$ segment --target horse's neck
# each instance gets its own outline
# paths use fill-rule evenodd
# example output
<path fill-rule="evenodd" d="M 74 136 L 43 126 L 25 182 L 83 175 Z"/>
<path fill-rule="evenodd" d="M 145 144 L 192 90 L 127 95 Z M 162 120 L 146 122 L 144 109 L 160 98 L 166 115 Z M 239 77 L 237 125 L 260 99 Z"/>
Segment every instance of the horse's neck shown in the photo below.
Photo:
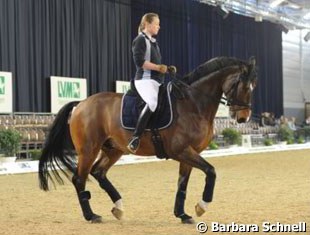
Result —
<path fill-rule="evenodd" d="M 225 81 L 233 76 L 237 76 L 241 71 L 239 66 L 232 66 L 225 68 L 220 71 L 215 72 L 201 78 L 197 81 L 192 84 L 191 94 L 193 102 L 197 107 L 198 112 L 202 115 L 207 119 L 213 119 L 217 111 L 223 92 L 223 85 Z"/>
<path fill-rule="evenodd" d="M 222 96 L 223 91 L 222 90 L 222 83 L 217 80 L 212 78 L 205 82 L 194 84 L 190 87 L 192 87 L 190 94 L 191 99 L 193 104 L 195 105 L 200 116 L 204 116 L 207 120 L 213 120 L 219 106 L 219 103 Z"/>

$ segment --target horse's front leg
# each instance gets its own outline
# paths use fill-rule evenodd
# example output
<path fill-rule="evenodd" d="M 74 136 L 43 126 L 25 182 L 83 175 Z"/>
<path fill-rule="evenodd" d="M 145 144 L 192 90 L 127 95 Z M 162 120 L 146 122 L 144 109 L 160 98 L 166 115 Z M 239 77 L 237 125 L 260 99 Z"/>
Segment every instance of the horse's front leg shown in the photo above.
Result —
<path fill-rule="evenodd" d="M 174 213 L 176 217 L 181 219 L 182 223 L 188 224 L 192 224 L 195 223 L 191 216 L 190 216 L 186 214 L 184 209 L 184 205 L 186 198 L 186 194 L 188 182 L 191 173 L 192 167 L 182 162 L 180 162 L 179 172 L 178 187 L 176 195 L 174 210 Z"/>
<path fill-rule="evenodd" d="M 214 167 L 199 155 L 193 148 L 189 147 L 188 146 L 175 160 L 188 164 L 190 166 L 197 168 L 201 170 L 205 173 L 206 176 L 205 181 L 205 185 L 203 193 L 202 200 L 195 206 L 197 216 L 200 216 L 206 211 L 208 203 L 210 203 L 211 202 L 213 198 L 213 194 L 215 185 L 216 175 Z"/>

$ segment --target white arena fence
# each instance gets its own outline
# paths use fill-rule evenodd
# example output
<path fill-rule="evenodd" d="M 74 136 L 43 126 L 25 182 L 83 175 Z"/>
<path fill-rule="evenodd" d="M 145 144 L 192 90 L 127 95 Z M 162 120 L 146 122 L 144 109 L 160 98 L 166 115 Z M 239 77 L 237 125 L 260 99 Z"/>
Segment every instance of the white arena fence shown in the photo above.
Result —
<path fill-rule="evenodd" d="M 310 142 L 302 144 L 282 145 L 264 146 L 245 148 L 247 147 L 236 147 L 224 149 L 214 150 L 205 150 L 200 154 L 205 158 L 218 157 L 222 157 L 234 155 L 250 154 L 254 153 L 269 152 L 279 151 L 294 150 L 310 149 Z M 4 175 L 26 173 L 33 173 L 38 172 L 38 161 L 29 161 L 25 161 L 9 162 L 0 162 L 0 175 Z M 154 156 L 149 157 L 145 157 L 132 155 L 123 155 L 121 159 L 115 165 L 134 164 L 150 162 L 165 161 L 160 159 L 159 159 Z"/>

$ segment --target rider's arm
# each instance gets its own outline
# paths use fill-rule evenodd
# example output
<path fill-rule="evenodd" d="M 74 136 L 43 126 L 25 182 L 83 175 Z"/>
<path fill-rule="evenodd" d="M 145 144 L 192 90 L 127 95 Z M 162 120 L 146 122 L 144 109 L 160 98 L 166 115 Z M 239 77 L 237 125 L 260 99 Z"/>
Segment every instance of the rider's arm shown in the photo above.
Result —
<path fill-rule="evenodd" d="M 160 64 L 160 65 L 155 64 L 149 61 L 145 61 L 142 67 L 144 69 L 150 70 L 154 70 L 159 72 L 162 73 L 166 73 L 167 69 L 167 66 L 165 65 Z"/>
<path fill-rule="evenodd" d="M 146 46 L 145 38 L 143 37 L 138 37 L 133 43 L 132 48 L 134 63 L 139 67 L 141 67 L 146 70 L 152 70 L 157 71 L 162 73 L 166 73 L 167 69 L 167 67 L 166 65 L 156 64 L 149 61 L 145 60 Z"/>

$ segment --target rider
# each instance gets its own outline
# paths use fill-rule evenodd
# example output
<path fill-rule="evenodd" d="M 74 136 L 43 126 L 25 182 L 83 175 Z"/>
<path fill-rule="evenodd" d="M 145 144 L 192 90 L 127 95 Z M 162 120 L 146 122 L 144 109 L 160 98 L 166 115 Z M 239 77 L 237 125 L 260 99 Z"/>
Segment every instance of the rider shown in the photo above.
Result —
<path fill-rule="evenodd" d="M 134 80 L 134 84 L 137 91 L 145 103 L 145 105 L 141 112 L 137 122 L 136 128 L 130 141 L 127 147 L 130 152 L 135 153 L 140 145 L 140 138 L 152 114 L 155 110 L 157 106 L 159 88 L 164 81 L 164 75 L 168 70 L 168 66 L 161 64 L 161 55 L 160 50 L 155 38 L 152 37 L 158 34 L 160 27 L 160 23 L 159 16 L 155 13 L 147 13 L 142 17 L 138 31 L 138 36 L 133 41 L 132 45 L 133 59 L 136 66 L 136 72 Z M 173 66 L 169 66 L 169 71 L 176 73 L 176 68 Z"/>

